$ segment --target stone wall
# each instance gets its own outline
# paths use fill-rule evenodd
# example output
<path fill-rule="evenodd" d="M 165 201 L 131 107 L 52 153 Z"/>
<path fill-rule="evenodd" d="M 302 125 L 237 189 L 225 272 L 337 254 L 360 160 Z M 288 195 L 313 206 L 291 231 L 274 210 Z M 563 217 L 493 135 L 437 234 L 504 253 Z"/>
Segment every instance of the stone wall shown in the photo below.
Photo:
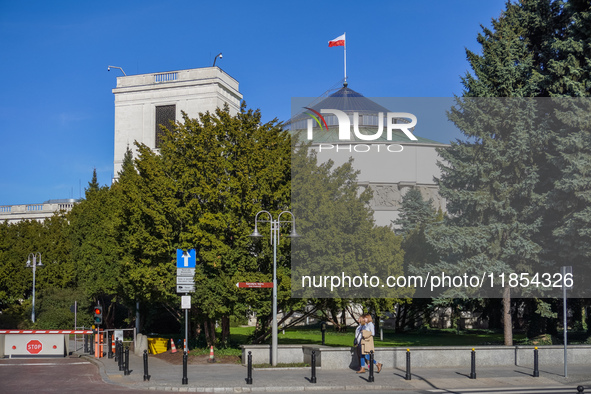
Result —
<path fill-rule="evenodd" d="M 278 363 L 310 363 L 312 350 L 316 352 L 316 358 L 317 366 L 326 369 L 357 369 L 359 365 L 358 357 L 354 347 L 332 347 L 316 345 L 279 345 L 278 350 Z M 470 368 L 472 347 L 412 347 L 410 351 L 412 368 L 461 367 Z M 474 348 L 476 352 L 476 363 L 478 367 L 489 366 L 516 366 L 533 367 L 534 346 L 481 346 Z M 393 347 L 376 348 L 375 359 L 387 368 L 396 369 L 405 369 L 407 348 Z M 563 361 L 564 347 L 560 346 L 539 346 L 539 365 L 561 365 Z M 242 345 L 243 364 L 246 366 L 248 351 L 252 352 L 253 364 L 269 363 L 270 357 L 270 345 Z M 591 365 L 591 345 L 577 345 L 568 347 L 568 363 L 583 365 Z"/>

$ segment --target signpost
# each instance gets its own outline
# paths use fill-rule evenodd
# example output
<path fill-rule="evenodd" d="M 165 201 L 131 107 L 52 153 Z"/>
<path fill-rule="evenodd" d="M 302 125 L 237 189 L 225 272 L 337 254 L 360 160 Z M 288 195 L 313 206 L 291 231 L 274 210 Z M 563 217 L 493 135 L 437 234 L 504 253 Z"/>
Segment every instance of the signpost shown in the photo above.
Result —
<path fill-rule="evenodd" d="M 181 285 L 185 284 L 192 285 L 194 284 L 194 277 L 192 276 L 177 276 L 177 282 L 176 280 L 177 285 Z"/>
<path fill-rule="evenodd" d="M 184 309 L 191 309 L 191 296 L 182 296 L 181 299 L 181 308 Z"/>
<path fill-rule="evenodd" d="M 566 282 L 567 274 L 572 278 L 572 266 L 562 266 L 561 269 L 562 284 L 563 296 L 563 331 L 564 353 L 564 377 L 567 378 L 568 377 L 567 366 L 567 331 L 568 327 L 567 314 L 567 290 L 572 290 L 572 285 L 567 287 Z"/>
<path fill-rule="evenodd" d="M 239 288 L 273 288 L 273 283 L 271 282 L 239 282 L 235 285 Z"/>
<path fill-rule="evenodd" d="M 191 307 L 191 297 L 187 294 L 190 293 L 195 292 L 195 286 L 194 279 L 196 263 L 196 249 L 191 249 L 185 252 L 181 249 L 177 249 L 177 278 L 176 282 L 177 288 L 177 293 L 184 294 L 181 298 L 181 306 L 185 311 L 185 351 L 188 351 L 188 312 Z"/>
<path fill-rule="evenodd" d="M 184 251 L 180 249 L 177 249 L 177 268 L 196 268 L 196 253 L 195 249 L 187 250 L 189 251 Z"/>
<path fill-rule="evenodd" d="M 177 285 L 177 292 L 178 294 L 187 293 L 191 293 L 195 292 L 195 285 L 193 284 L 189 284 L 191 285 L 184 284 L 186 285 Z"/>

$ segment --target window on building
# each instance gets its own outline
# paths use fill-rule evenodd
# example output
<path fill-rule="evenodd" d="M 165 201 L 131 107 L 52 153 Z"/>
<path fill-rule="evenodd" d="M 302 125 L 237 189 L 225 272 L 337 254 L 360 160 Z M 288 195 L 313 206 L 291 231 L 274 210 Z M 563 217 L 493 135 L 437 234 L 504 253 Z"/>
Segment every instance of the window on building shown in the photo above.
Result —
<path fill-rule="evenodd" d="M 156 149 L 160 148 L 164 134 L 164 132 L 161 128 L 160 125 L 164 126 L 167 130 L 172 130 L 171 122 L 175 123 L 176 119 L 176 105 L 167 105 L 163 106 L 156 106 L 156 117 L 155 122 L 156 126 L 155 131 L 155 145 Z"/>

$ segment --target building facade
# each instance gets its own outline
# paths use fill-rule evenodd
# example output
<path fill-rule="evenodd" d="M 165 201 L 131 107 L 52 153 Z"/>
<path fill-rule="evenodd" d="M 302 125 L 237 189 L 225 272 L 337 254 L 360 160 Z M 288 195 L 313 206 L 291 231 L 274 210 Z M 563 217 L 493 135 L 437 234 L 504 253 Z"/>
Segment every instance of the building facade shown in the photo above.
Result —
<path fill-rule="evenodd" d="M 159 73 L 143 74 L 117 77 L 117 87 L 112 90 L 115 97 L 114 167 L 113 177 L 117 178 L 122 165 L 123 158 L 128 147 L 135 152 L 134 142 L 143 143 L 153 149 L 158 149 L 163 132 L 160 125 L 170 128 L 171 124 L 182 119 L 182 111 L 192 118 L 197 118 L 199 113 L 212 112 L 227 105 L 231 114 L 235 114 L 239 111 L 242 98 L 237 81 L 218 67 L 200 68 Z"/>
<path fill-rule="evenodd" d="M 39 204 L 6 205 L 0 207 L 0 222 L 16 223 L 23 220 L 36 220 L 42 222 L 56 213 L 61 211 L 66 212 L 70 211 L 72 208 L 79 200 L 73 199 L 58 199 L 56 200 L 49 200 Z"/>
<path fill-rule="evenodd" d="M 288 124 L 293 133 L 298 133 L 302 141 L 311 143 L 310 149 L 315 150 L 319 164 L 332 161 L 335 167 L 342 165 L 353 157 L 353 168 L 359 172 L 357 185 L 363 190 L 370 187 L 373 192 L 373 197 L 370 204 L 374 212 L 375 224 L 381 226 L 390 226 L 398 218 L 403 196 L 412 188 L 419 189 L 425 201 L 432 200 L 434 210 L 441 209 L 445 212 L 445 201 L 439 194 L 439 189 L 435 179 L 441 177 L 441 171 L 437 164 L 440 159 L 437 148 L 444 148 L 450 145 L 420 137 L 414 133 L 416 140 L 412 140 L 402 131 L 405 127 L 396 129 L 389 138 L 386 132 L 388 121 L 402 126 L 409 123 L 407 119 L 399 118 L 389 119 L 387 115 L 392 111 L 351 89 L 345 84 L 342 88 L 325 98 L 301 108 L 293 108 L 301 112 L 293 117 Z M 351 133 L 349 140 L 341 140 L 339 134 L 339 121 L 336 116 L 325 113 L 320 120 L 321 112 L 330 109 L 345 112 L 351 129 L 359 130 L 359 133 Z M 379 130 L 383 130 L 379 138 L 371 139 Z"/>

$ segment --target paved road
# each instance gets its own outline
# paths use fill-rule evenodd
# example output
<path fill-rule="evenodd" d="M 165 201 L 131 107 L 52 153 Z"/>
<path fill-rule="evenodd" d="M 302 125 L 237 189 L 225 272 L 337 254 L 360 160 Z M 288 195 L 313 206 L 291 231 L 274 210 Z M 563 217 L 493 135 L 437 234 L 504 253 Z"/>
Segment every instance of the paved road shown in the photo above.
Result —
<path fill-rule="evenodd" d="M 547 388 L 533 387 L 507 388 L 496 388 L 481 390 L 483 389 L 467 389 L 451 390 L 437 389 L 424 391 L 425 394 L 465 394 L 563 394 L 574 394 L 578 393 L 576 387 L 565 387 L 557 386 L 555 387 L 545 387 Z"/>
<path fill-rule="evenodd" d="M 551 388 L 528 387 L 524 388 L 501 388 L 479 389 L 470 389 L 448 390 L 441 389 L 421 391 L 409 391 L 405 390 L 401 391 L 397 389 L 385 390 L 346 391 L 347 394 L 576 394 L 577 392 L 576 388 L 571 388 L 557 387 Z M 333 394 L 336 392 L 334 391 L 314 391 L 315 394 Z M 271 392 L 274 394 L 285 393 L 283 392 Z M 585 389 L 585 393 L 589 393 L 589 389 Z"/>
<path fill-rule="evenodd" d="M 0 393 L 80 393 L 89 394 L 130 392 L 130 388 L 105 383 L 102 378 L 96 365 L 86 360 L 77 358 L 36 358 L 0 359 Z M 149 393 L 147 389 L 131 391 L 135 393 Z"/>

